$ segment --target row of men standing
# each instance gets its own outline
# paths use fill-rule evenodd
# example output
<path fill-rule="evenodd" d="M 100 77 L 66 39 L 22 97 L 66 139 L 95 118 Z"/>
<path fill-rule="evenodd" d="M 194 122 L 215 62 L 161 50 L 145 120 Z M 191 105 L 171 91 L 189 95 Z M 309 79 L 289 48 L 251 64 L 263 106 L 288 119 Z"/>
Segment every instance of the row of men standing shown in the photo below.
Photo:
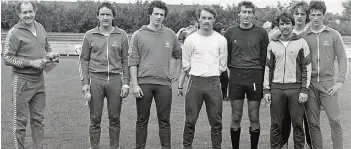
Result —
<path fill-rule="evenodd" d="M 101 121 L 104 98 L 107 97 L 107 104 L 109 123 L 110 148 L 119 148 L 120 122 L 120 116 L 122 101 L 129 93 L 129 82 L 131 82 L 131 92 L 136 98 L 137 113 L 136 132 L 136 148 L 145 148 L 147 136 L 147 128 L 152 100 L 155 100 L 159 125 L 159 134 L 162 148 L 171 148 L 171 133 L 170 114 L 172 99 L 171 81 L 174 77 L 169 70 L 171 65 L 176 65 L 182 57 L 182 66 L 185 74 L 189 76 L 189 81 L 186 91 L 186 119 L 183 136 L 183 148 L 192 148 L 196 122 L 203 103 L 205 101 L 208 118 L 211 126 L 212 148 L 221 148 L 222 138 L 222 112 L 223 98 L 219 77 L 227 68 L 227 59 L 230 74 L 229 87 L 229 97 L 232 107 L 232 122 L 230 131 L 233 148 L 239 148 L 241 129 L 241 121 L 245 94 L 248 101 L 248 108 L 249 112 L 251 148 L 257 148 L 260 134 L 259 110 L 261 98 L 264 98 L 271 106 L 271 148 L 281 148 L 285 144 L 282 134 L 282 122 L 288 105 L 294 129 L 294 147 L 299 149 L 304 147 L 303 117 L 304 113 L 304 103 L 307 99 L 307 112 L 313 148 L 322 148 L 321 135 L 319 124 L 320 104 L 326 110 L 332 129 L 332 139 L 334 148 L 342 148 L 342 132 L 340 124 L 337 94 L 346 77 L 347 67 L 347 60 L 340 35 L 337 31 L 323 25 L 322 18 L 326 9 L 323 1 L 312 1 L 307 11 L 299 7 L 293 13 L 302 11 L 306 14 L 310 13 L 311 27 L 306 29 L 304 40 L 292 32 L 296 19 L 292 18 L 290 14 L 284 13 L 277 18 L 280 33 L 273 37 L 270 44 L 267 32 L 262 28 L 252 23 L 252 19 L 255 13 L 255 5 L 249 1 L 243 1 L 239 3 L 239 8 L 240 25 L 229 28 L 223 36 L 212 29 L 217 15 L 214 9 L 210 7 L 204 7 L 198 10 L 198 18 L 200 29 L 187 37 L 182 50 L 177 37 L 173 31 L 162 24 L 163 19 L 167 16 L 168 10 L 166 4 L 160 1 L 152 1 L 149 6 L 148 11 L 150 22 L 132 34 L 132 38 L 129 44 L 126 32 L 111 23 L 117 13 L 110 3 L 101 3 L 96 12 L 99 23 L 97 27 L 88 31 L 84 36 L 79 68 L 82 82 L 82 90 L 84 94 L 90 93 L 91 97 L 89 101 L 90 117 L 89 137 L 91 149 L 99 148 L 101 129 Z M 18 24 L 10 30 L 6 39 L 4 57 L 5 63 L 13 67 L 14 85 L 13 93 L 14 109 L 14 131 L 16 148 L 24 148 L 24 139 L 28 114 L 31 120 L 33 144 L 36 149 L 43 148 L 43 113 L 45 105 L 45 96 L 43 68 L 55 58 L 47 41 L 45 30 L 40 24 L 34 21 L 35 13 L 35 5 L 30 2 L 20 2 L 16 9 L 21 19 Z M 337 83 L 333 83 L 334 68 L 333 63 L 337 56 L 339 67 Z M 182 89 L 183 85 L 177 88 Z"/>

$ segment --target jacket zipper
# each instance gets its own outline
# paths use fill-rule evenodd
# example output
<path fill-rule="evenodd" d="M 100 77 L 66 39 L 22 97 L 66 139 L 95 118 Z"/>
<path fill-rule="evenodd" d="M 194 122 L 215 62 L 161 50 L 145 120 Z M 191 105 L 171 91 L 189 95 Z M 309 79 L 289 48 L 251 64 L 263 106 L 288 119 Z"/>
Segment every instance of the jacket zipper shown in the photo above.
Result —
<path fill-rule="evenodd" d="M 320 80 L 320 52 L 319 37 L 320 33 L 316 34 L 317 36 L 317 47 L 318 45 L 317 52 L 317 56 L 318 54 L 317 61 L 317 82 L 321 81 Z"/>
<path fill-rule="evenodd" d="M 108 68 L 107 72 L 108 74 L 107 73 L 108 77 L 107 79 L 109 82 L 109 48 L 108 37 L 110 36 L 107 36 L 106 39 L 107 43 L 106 48 L 107 46 L 107 62 L 108 60 L 107 66 L 107 70 Z"/>
<path fill-rule="evenodd" d="M 286 67 L 286 50 L 290 42 L 289 40 L 287 46 L 285 47 L 284 45 L 280 40 L 280 42 L 283 46 L 285 50 L 284 53 L 284 68 L 283 81 L 283 87 L 285 83 L 285 79 Z"/>

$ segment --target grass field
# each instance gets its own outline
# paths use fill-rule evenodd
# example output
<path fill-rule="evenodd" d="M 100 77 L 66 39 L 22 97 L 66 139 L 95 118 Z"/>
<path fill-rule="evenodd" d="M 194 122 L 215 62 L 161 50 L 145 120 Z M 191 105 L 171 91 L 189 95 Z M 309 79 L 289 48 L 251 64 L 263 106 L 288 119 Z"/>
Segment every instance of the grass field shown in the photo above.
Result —
<path fill-rule="evenodd" d="M 89 149 L 88 130 L 89 120 L 88 109 L 84 101 L 80 90 L 81 86 L 78 73 L 77 57 L 61 57 L 60 63 L 58 67 L 48 74 L 46 74 L 46 90 L 47 96 L 45 124 L 45 149 Z M 11 68 L 6 66 L 2 62 L 1 70 L 1 149 L 10 149 L 14 148 L 12 130 L 13 116 L 13 108 L 11 100 L 12 96 L 12 85 Z M 135 100 L 133 96 L 129 95 L 123 102 L 121 117 L 121 135 L 120 140 L 121 148 L 129 149 L 134 148 L 135 140 L 135 131 L 136 111 Z M 172 148 L 181 149 L 183 128 L 184 124 L 184 97 L 178 97 L 176 94 L 176 82 L 173 85 L 173 100 L 171 116 L 172 140 Z M 339 96 L 341 112 L 340 116 L 344 132 L 344 149 L 350 149 L 351 147 L 351 79 L 351 75 L 349 75 Z M 210 130 L 204 106 L 197 123 L 195 137 L 193 147 L 197 149 L 208 149 L 211 147 L 210 134 Z M 270 118 L 269 109 L 262 105 L 260 110 L 261 130 L 261 135 L 259 145 L 260 149 L 269 149 L 269 136 Z M 158 135 L 158 126 L 155 107 L 153 103 L 148 132 L 147 149 L 159 149 L 160 145 Z M 223 106 L 223 139 L 222 148 L 227 149 L 231 148 L 229 131 L 231 112 L 230 102 L 224 102 Z M 321 118 L 321 124 L 325 149 L 332 149 L 330 134 L 330 128 L 324 111 L 322 111 Z M 249 133 L 248 128 L 249 126 L 246 107 L 245 109 L 242 123 L 241 148 L 246 149 L 250 147 Z M 105 106 L 102 121 L 101 149 L 108 149 L 108 124 L 106 108 Z M 27 126 L 26 148 L 31 148 L 32 143 L 30 135 L 30 127 Z M 293 148 L 292 138 L 290 137 L 289 148 Z"/>

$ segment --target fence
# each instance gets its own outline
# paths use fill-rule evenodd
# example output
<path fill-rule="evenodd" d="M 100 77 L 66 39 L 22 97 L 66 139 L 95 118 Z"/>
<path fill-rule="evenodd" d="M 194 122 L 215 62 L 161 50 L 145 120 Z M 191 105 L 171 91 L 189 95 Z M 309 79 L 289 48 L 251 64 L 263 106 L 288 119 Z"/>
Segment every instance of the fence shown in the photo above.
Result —
<path fill-rule="evenodd" d="M 77 56 L 79 53 L 81 49 L 81 45 L 84 35 L 83 33 L 48 33 L 48 39 L 50 43 L 53 50 L 61 55 L 73 56 Z M 351 36 L 342 36 L 343 40 L 345 44 L 346 50 L 346 52 L 348 56 L 348 58 L 351 58 Z M 1 33 L 1 40 L 2 46 L 7 34 L 7 33 Z M 131 34 L 129 34 L 129 39 L 131 38 Z"/>

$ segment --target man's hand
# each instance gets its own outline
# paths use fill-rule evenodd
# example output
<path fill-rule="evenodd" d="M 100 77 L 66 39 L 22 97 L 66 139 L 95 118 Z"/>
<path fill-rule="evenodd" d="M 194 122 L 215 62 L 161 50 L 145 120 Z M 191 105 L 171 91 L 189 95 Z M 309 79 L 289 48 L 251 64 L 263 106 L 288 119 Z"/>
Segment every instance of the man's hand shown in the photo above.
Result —
<path fill-rule="evenodd" d="M 299 100 L 297 101 L 301 104 L 306 102 L 308 98 L 308 95 L 304 93 L 300 93 L 299 96 Z"/>
<path fill-rule="evenodd" d="M 59 54 L 54 52 L 50 52 L 48 53 L 47 53 L 44 59 L 46 62 L 57 62 L 58 64 L 59 61 L 58 56 L 59 58 Z"/>
<path fill-rule="evenodd" d="M 46 62 L 44 59 L 38 59 L 36 60 L 30 60 L 30 66 L 35 67 L 33 68 L 41 69 L 45 66 Z"/>
<path fill-rule="evenodd" d="M 82 86 L 82 91 L 84 95 L 86 92 L 90 92 L 90 85 L 88 84 L 86 84 Z"/>
<path fill-rule="evenodd" d="M 271 104 L 271 95 L 269 92 L 268 94 L 264 94 L 264 98 L 266 103 L 266 105 L 268 108 Z"/>
<path fill-rule="evenodd" d="M 129 85 L 128 87 L 126 86 L 122 86 L 121 90 L 121 94 L 119 95 L 123 98 L 126 98 L 128 96 L 129 92 Z"/>
<path fill-rule="evenodd" d="M 139 85 L 133 85 L 132 90 L 132 94 L 137 98 L 143 98 L 141 97 L 145 95 L 143 93 L 142 90 Z"/>
<path fill-rule="evenodd" d="M 184 96 L 183 88 L 178 88 L 178 96 Z"/>
<path fill-rule="evenodd" d="M 84 97 L 84 98 L 88 103 L 91 99 L 90 86 L 91 85 L 86 84 L 82 86 L 82 90 Z"/>
<path fill-rule="evenodd" d="M 327 94 L 331 96 L 338 92 L 339 92 L 340 88 L 341 89 L 343 85 L 343 83 L 339 82 L 337 82 L 334 86 L 327 90 Z"/>
<path fill-rule="evenodd" d="M 191 68 L 189 68 L 189 69 L 185 71 L 186 76 L 190 76 L 189 75 Z"/>
<path fill-rule="evenodd" d="M 177 81 L 177 78 L 175 74 L 171 73 L 170 72 L 169 79 L 173 82 Z"/>
<path fill-rule="evenodd" d="M 52 58 L 59 57 L 59 54 L 55 52 L 50 52 L 45 55 L 49 58 Z"/>

